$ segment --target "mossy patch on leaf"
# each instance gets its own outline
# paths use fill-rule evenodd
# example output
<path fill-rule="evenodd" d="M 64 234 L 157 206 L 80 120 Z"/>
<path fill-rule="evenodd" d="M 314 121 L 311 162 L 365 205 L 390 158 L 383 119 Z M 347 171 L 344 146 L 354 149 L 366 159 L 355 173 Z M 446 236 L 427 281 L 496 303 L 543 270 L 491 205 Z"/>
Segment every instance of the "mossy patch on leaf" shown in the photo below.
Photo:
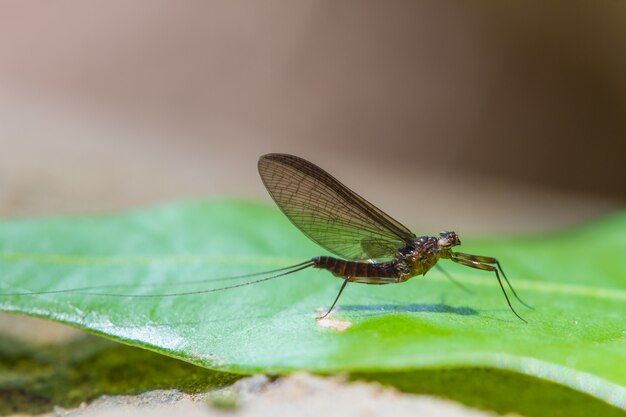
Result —
<path fill-rule="evenodd" d="M 54 406 L 74 407 L 102 395 L 131 395 L 157 389 L 175 389 L 188 393 L 196 393 L 224 387 L 236 381 L 241 376 L 213 371 L 142 349 L 134 348 L 93 336 L 86 336 L 68 344 L 44 346 L 33 346 L 21 341 L 3 336 L 0 341 L 0 415 L 16 413 L 25 414 L 36 414 L 51 411 Z"/>

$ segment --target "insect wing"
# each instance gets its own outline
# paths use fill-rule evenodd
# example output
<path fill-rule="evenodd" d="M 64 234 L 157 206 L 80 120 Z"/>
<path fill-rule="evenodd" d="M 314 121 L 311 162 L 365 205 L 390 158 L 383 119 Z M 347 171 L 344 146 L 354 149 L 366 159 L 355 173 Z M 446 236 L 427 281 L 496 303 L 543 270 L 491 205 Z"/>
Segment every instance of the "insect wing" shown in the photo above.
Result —
<path fill-rule="evenodd" d="M 301 158 L 284 154 L 269 154 L 261 157 L 258 164 L 259 171 L 263 181 L 270 194 L 284 214 L 306 235 L 321 246 L 342 258 L 355 260 L 370 259 L 383 260 L 393 258 L 399 250 L 416 237 L 410 230 L 355 193 L 319 167 Z"/>

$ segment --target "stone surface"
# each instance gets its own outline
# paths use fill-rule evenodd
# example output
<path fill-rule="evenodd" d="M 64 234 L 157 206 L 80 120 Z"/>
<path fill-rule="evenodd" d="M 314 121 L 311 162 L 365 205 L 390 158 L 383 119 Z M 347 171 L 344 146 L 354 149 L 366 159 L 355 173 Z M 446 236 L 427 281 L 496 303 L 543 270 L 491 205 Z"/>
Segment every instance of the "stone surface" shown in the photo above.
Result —
<path fill-rule="evenodd" d="M 56 410 L 44 417 L 169 417 L 174 416 L 197 417 L 218 417 L 222 416 L 241 417 L 346 416 L 365 417 L 381 415 L 388 415 L 397 417 L 412 416 L 445 417 L 486 417 L 496 415 L 488 412 L 468 408 L 452 402 L 432 397 L 400 393 L 395 390 L 372 383 L 355 382 L 347 383 L 340 378 L 325 378 L 304 374 L 297 374 L 272 381 L 264 376 L 254 376 L 240 380 L 228 389 L 200 395 L 188 395 L 175 391 L 152 391 L 138 396 L 102 397 L 90 404 L 74 410 Z"/>

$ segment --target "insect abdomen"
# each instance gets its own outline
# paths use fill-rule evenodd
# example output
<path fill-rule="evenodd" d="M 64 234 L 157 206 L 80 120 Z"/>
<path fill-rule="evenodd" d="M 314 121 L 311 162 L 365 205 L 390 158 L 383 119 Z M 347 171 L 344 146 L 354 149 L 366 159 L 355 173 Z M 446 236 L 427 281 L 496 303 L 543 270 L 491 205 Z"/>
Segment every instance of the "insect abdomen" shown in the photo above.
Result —
<path fill-rule="evenodd" d="M 336 258 L 325 256 L 321 256 L 312 259 L 315 268 L 325 269 L 331 272 L 336 276 L 347 279 L 354 278 L 399 278 L 399 274 L 392 262 L 388 262 L 372 263 L 366 262 L 348 261 Z"/>

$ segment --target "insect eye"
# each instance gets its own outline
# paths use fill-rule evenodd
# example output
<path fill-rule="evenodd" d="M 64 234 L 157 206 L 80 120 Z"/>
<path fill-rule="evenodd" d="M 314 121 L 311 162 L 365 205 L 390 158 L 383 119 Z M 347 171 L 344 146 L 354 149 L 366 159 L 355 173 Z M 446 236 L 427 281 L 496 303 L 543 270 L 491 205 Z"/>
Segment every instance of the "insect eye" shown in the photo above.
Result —
<path fill-rule="evenodd" d="M 440 238 L 439 238 L 437 242 L 439 247 L 448 247 L 451 245 L 450 241 L 446 238 L 442 238 L 444 237 Z"/>

